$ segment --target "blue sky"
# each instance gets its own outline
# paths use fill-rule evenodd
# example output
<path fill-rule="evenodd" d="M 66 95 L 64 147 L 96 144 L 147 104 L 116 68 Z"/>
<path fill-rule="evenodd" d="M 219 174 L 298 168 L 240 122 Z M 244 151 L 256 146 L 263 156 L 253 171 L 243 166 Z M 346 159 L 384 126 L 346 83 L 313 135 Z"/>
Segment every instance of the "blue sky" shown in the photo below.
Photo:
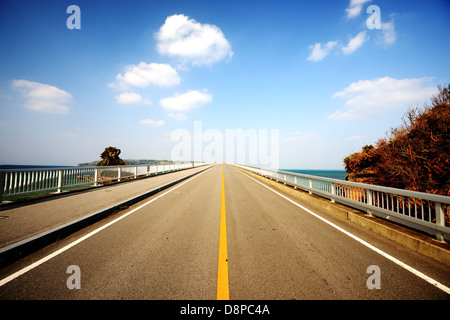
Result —
<path fill-rule="evenodd" d="M 173 132 L 183 130 L 194 135 L 195 123 L 201 123 L 203 133 L 208 130 L 224 134 L 230 130 L 278 131 L 277 167 L 301 169 L 343 169 L 343 157 L 384 137 L 391 127 L 400 125 L 402 116 L 409 106 L 422 106 L 439 85 L 449 83 L 450 21 L 450 5 L 448 1 L 388 1 L 384 0 L 296 1 L 76 1 L 2 1 L 0 5 L 0 164 L 74 165 L 98 159 L 104 148 L 111 145 L 120 148 L 124 159 L 170 159 L 178 142 L 173 139 Z M 372 15 L 365 12 L 371 4 L 380 8 L 380 29 L 369 29 L 366 22 Z M 71 4 L 80 7 L 80 29 L 68 29 L 73 12 L 65 12 Z M 204 140 L 203 150 L 209 143 Z"/>

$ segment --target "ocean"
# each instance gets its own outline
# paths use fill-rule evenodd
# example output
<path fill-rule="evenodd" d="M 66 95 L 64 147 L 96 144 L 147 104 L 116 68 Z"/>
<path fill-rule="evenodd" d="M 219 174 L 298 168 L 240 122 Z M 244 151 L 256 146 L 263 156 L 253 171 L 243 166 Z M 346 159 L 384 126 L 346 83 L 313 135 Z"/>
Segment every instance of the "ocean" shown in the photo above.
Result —
<path fill-rule="evenodd" d="M 289 172 L 305 174 L 314 176 L 318 176 L 336 179 L 343 180 L 346 178 L 347 174 L 345 170 L 310 170 L 290 169 L 280 169 L 280 170 Z"/>

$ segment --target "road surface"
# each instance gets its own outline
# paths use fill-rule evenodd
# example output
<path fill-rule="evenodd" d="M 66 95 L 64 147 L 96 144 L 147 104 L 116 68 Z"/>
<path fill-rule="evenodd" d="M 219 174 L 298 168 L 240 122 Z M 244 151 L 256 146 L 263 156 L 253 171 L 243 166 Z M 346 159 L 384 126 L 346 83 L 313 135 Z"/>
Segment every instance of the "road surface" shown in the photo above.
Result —
<path fill-rule="evenodd" d="M 0 270 L 0 299 L 124 299 L 187 300 L 228 298 L 234 300 L 281 299 L 285 300 L 334 299 L 449 299 L 450 295 L 445 291 L 450 285 L 450 267 L 442 264 L 317 208 L 309 207 L 310 212 L 295 204 L 302 205 L 296 197 L 266 186 L 257 178 L 230 165 L 217 165 L 183 182 L 84 229 Z"/>

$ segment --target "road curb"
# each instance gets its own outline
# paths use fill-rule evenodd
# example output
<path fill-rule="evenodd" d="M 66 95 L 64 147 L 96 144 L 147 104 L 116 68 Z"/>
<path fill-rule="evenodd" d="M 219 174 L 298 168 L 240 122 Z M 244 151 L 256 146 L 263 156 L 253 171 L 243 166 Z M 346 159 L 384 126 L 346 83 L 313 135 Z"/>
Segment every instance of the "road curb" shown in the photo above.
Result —
<path fill-rule="evenodd" d="M 413 230 L 407 228 L 396 224 L 392 222 L 369 216 L 361 211 L 349 207 L 341 204 L 334 203 L 329 200 L 292 187 L 268 178 L 263 177 L 245 170 L 236 168 L 260 180 L 284 190 L 290 193 L 294 192 L 298 196 L 307 203 L 314 205 L 331 212 L 339 217 L 369 230 L 398 243 L 412 250 L 429 257 L 450 267 L 450 245 L 446 244 L 438 243 L 433 239 Z"/>
<path fill-rule="evenodd" d="M 101 220 L 102 219 L 115 212 L 122 210 L 121 208 L 130 206 L 147 198 L 171 187 L 200 173 L 211 168 L 213 166 L 210 166 L 204 169 L 156 188 L 110 206 L 98 211 L 94 212 L 83 217 L 45 231 L 25 239 L 6 246 L 0 249 L 0 269 L 7 265 L 24 257 L 56 241 L 66 237 L 83 228 Z"/>

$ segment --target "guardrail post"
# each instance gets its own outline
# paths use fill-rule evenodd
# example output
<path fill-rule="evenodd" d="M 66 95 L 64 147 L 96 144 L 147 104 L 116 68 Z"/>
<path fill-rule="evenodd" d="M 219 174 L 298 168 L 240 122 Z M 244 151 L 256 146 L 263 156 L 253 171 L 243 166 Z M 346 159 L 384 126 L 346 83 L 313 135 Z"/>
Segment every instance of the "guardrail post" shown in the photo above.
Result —
<path fill-rule="evenodd" d="M 311 193 L 312 195 L 312 190 L 311 192 L 312 186 L 312 178 L 309 178 L 309 190 L 308 190 L 310 195 Z"/>
<path fill-rule="evenodd" d="M 334 203 L 335 203 L 335 201 L 334 197 L 336 193 L 335 190 L 335 184 L 333 183 L 331 183 L 331 194 L 333 197 L 331 198 L 331 202 Z"/>
<path fill-rule="evenodd" d="M 4 172 L 0 172 L 0 204 L 2 201 L 3 193 L 5 185 L 4 181 L 5 179 L 5 174 Z"/>
<path fill-rule="evenodd" d="M 57 193 L 61 193 L 62 192 L 62 188 L 63 174 L 63 170 L 61 169 L 59 170 L 58 171 L 58 180 Z"/>
<path fill-rule="evenodd" d="M 121 169 L 119 165 L 118 167 L 118 182 L 122 181 L 121 180 Z"/>
<path fill-rule="evenodd" d="M 367 190 L 366 188 L 367 198 L 367 203 L 368 205 L 373 206 L 373 195 L 372 190 Z M 372 210 L 368 209 L 366 212 L 368 216 L 373 216 L 372 214 Z"/>
<path fill-rule="evenodd" d="M 134 179 L 136 179 L 137 175 L 137 171 L 138 167 L 136 166 L 135 165 L 134 175 Z"/>
<path fill-rule="evenodd" d="M 437 202 L 435 202 L 436 220 L 436 226 L 445 226 L 445 219 L 443 207 L 441 203 Z M 441 242 L 444 242 L 444 238 L 443 233 L 438 230 L 436 230 L 436 239 Z"/>
<path fill-rule="evenodd" d="M 97 187 L 98 185 L 98 176 L 99 170 L 100 169 L 96 168 L 94 170 L 94 186 Z"/>
<path fill-rule="evenodd" d="M 297 183 L 297 176 L 294 176 L 294 184 L 295 182 L 294 188 L 297 189 L 297 185 L 296 187 Z"/>

